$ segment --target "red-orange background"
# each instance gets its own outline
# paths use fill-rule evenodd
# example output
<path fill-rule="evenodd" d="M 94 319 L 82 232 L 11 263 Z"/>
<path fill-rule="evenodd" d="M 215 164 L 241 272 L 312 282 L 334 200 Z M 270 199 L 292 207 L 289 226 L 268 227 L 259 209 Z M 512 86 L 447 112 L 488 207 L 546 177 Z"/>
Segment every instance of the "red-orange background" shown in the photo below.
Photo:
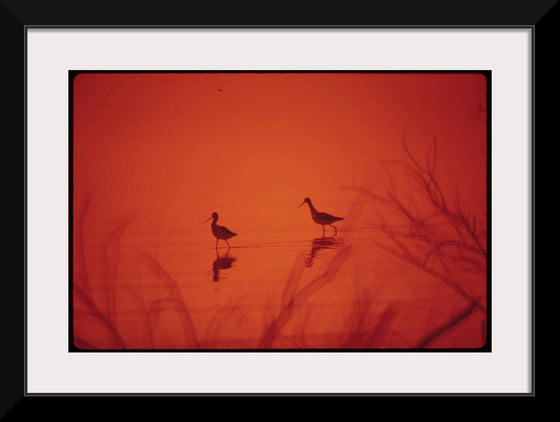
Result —
<path fill-rule="evenodd" d="M 380 161 L 407 159 L 402 142 L 404 133 L 411 152 L 422 162 L 435 137 L 437 141 L 437 178 L 451 205 L 459 198 L 484 229 L 486 222 L 486 134 L 486 79 L 481 73 L 225 73 L 82 73 L 73 80 L 73 176 L 74 220 L 78 220 L 83 198 L 90 198 L 81 238 L 90 286 L 99 286 L 92 295 L 94 301 L 106 303 L 107 267 L 116 251 L 107 247 L 107 233 L 125 215 L 135 220 L 135 238 L 119 237 L 119 258 L 133 244 L 151 252 L 169 273 L 186 282 L 191 282 L 176 254 L 187 256 L 192 247 L 207 250 L 215 245 L 208 224 L 200 224 L 215 210 L 221 215 L 218 222 L 240 234 L 229 242 L 238 247 L 258 247 L 270 242 L 310 240 L 321 233 L 321 228 L 312 223 L 307 209 L 295 208 L 309 195 L 319 210 L 347 217 L 357 194 L 340 186 L 367 186 L 373 190 L 386 188 L 387 173 Z M 263 262 L 252 261 L 252 272 L 258 267 L 291 270 L 290 255 L 276 254 Z M 128 283 L 133 283 L 134 266 L 123 258 L 115 262 L 113 285 L 126 276 Z M 359 216 L 358 227 L 376 225 L 379 215 L 365 211 Z M 394 182 L 408 187 L 412 183 L 401 174 L 393 174 Z M 403 270 L 404 278 L 416 276 Z M 118 299 L 112 307 L 118 315 Z M 379 258 L 383 252 L 371 250 Z M 169 243 L 174 245 L 171 259 Z M 484 288 L 476 295 L 486 295 Z M 85 271 L 79 264 L 76 272 Z"/>

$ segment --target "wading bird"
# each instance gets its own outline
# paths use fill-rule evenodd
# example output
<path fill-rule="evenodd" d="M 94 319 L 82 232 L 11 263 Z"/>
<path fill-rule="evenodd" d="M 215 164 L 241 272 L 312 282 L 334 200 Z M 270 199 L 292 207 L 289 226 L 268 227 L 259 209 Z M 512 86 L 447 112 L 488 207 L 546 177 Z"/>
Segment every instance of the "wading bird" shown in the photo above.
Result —
<path fill-rule="evenodd" d="M 337 228 L 332 224 L 343 219 L 342 217 L 333 216 L 327 213 L 322 212 L 318 212 L 313 205 L 310 199 L 306 197 L 302 203 L 300 204 L 298 208 L 302 206 L 303 204 L 307 203 L 310 209 L 312 218 L 315 223 L 322 225 L 323 231 L 323 236 L 325 232 L 325 225 L 328 225 L 334 228 L 336 236 L 337 232 Z"/>
<path fill-rule="evenodd" d="M 231 231 L 227 227 L 217 225 L 216 223 L 218 219 L 218 212 L 213 212 L 211 217 L 203 222 L 204 224 L 211 219 L 214 219 L 211 226 L 213 235 L 216 237 L 216 249 L 218 246 L 218 242 L 220 239 L 225 240 L 229 248 L 230 246 L 228 240 L 230 238 L 237 235 L 237 234 Z"/>

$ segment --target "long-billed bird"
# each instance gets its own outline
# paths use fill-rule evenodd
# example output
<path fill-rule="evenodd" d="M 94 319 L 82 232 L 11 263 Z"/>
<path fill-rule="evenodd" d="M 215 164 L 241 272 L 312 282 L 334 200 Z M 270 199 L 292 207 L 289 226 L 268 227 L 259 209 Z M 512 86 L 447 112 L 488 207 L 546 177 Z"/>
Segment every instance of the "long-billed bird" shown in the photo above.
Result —
<path fill-rule="evenodd" d="M 315 223 L 322 225 L 323 231 L 323 236 L 325 232 L 325 225 L 328 225 L 334 228 L 336 236 L 337 232 L 337 228 L 332 224 L 345 218 L 341 217 L 337 217 L 324 212 L 320 212 L 316 210 L 311 201 L 307 196 L 301 204 L 300 204 L 298 208 L 307 203 L 310 209 L 312 218 Z"/>
<path fill-rule="evenodd" d="M 211 219 L 213 220 L 211 227 L 213 235 L 216 237 L 216 250 L 218 246 L 218 241 L 221 239 L 226 241 L 229 249 L 230 246 L 228 240 L 229 239 L 237 235 L 237 234 L 228 229 L 227 227 L 218 225 L 216 223 L 218 219 L 218 212 L 213 212 L 210 218 L 202 222 L 205 223 Z"/>

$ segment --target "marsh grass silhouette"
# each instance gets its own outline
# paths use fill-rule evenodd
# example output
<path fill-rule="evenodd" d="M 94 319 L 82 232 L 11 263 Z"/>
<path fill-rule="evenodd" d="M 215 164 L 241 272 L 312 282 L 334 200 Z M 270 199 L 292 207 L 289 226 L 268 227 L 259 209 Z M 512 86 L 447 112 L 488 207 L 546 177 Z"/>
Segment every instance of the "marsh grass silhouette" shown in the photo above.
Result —
<path fill-rule="evenodd" d="M 366 297 L 355 301 L 348 314 L 345 324 L 346 330 L 341 334 L 340 345 L 341 348 L 359 348 L 363 349 L 382 348 L 386 339 L 390 334 L 393 328 L 395 318 L 400 308 L 394 303 L 388 304 L 378 317 L 374 308 L 378 305 L 373 297 Z"/>
<path fill-rule="evenodd" d="M 196 330 L 189 311 L 176 282 L 164 269 L 158 261 L 144 251 L 140 251 L 140 262 L 144 263 L 151 271 L 154 276 L 163 286 L 167 293 L 164 298 L 153 301 L 149 314 L 151 324 L 153 319 L 157 322 L 161 312 L 166 311 L 173 310 L 178 317 L 183 329 L 184 341 L 183 343 L 185 348 L 198 348 L 198 343 Z"/>
<path fill-rule="evenodd" d="M 101 264 L 102 292 L 96 296 L 93 295 L 86 265 L 84 242 L 84 227 L 91 200 L 87 195 L 76 209 L 74 247 L 75 259 L 73 282 L 73 344 L 80 349 L 112 349 L 147 348 L 154 347 L 154 334 L 163 313 L 171 311 L 175 314 L 182 326 L 183 342 L 186 348 L 198 348 L 196 331 L 187 307 L 176 282 L 153 256 L 139 248 L 136 252 L 136 262 L 149 270 L 153 278 L 165 293 L 159 296 L 146 299 L 132 287 L 119 284 L 118 269 L 121 258 L 121 238 L 132 221 L 132 216 L 126 216 L 116 220 L 110 228 L 101 244 Z M 119 309 L 116 298 L 119 289 L 126 291 L 127 297 L 136 298 L 135 303 L 139 309 L 138 317 L 144 320 L 144 338 L 148 339 L 149 347 L 143 342 L 138 345 L 129 343 L 119 328 Z M 96 332 L 90 340 L 83 337 L 89 332 Z"/>
<path fill-rule="evenodd" d="M 303 306 L 312 295 L 320 290 L 330 283 L 336 280 L 335 276 L 350 256 L 351 252 L 351 245 L 346 245 L 339 250 L 330 261 L 324 271 L 314 278 L 304 286 L 299 288 L 305 266 L 305 259 L 303 255 L 297 259 L 286 282 L 281 298 L 281 305 L 274 315 L 270 315 L 263 331 L 258 347 L 262 349 L 273 348 L 275 340 L 281 336 L 283 329 Z"/>
<path fill-rule="evenodd" d="M 93 297 L 86 263 L 84 243 L 83 244 L 85 220 L 90 206 L 90 197 L 85 197 L 81 205 L 78 209 L 74 223 L 74 252 L 76 259 L 74 260 L 73 289 L 73 325 L 74 329 L 73 336 L 73 342 L 76 347 L 89 349 L 96 348 L 95 340 L 84 338 L 83 334 L 88 330 L 77 330 L 77 326 L 81 324 L 91 327 L 95 327 L 97 331 L 101 333 L 102 339 L 101 341 L 110 348 L 119 349 L 126 348 L 125 341 L 124 341 L 115 325 L 114 319 L 108 311 L 110 299 L 105 301 L 106 309 L 104 310 L 99 307 Z"/>
<path fill-rule="evenodd" d="M 480 288 L 481 282 L 486 282 L 487 259 L 486 230 L 468 210 L 457 193 L 454 202 L 450 203 L 441 186 L 436 173 L 437 161 L 437 142 L 435 138 L 428 149 L 424 162 L 416 158 L 407 146 L 405 133 L 402 139 L 402 145 L 408 160 L 397 160 L 385 161 L 381 163 L 387 174 L 388 186 L 385 191 L 381 193 L 366 186 L 341 186 L 344 189 L 360 193 L 370 199 L 378 211 L 377 217 L 381 222 L 379 228 L 388 242 L 378 241 L 379 248 L 429 275 L 454 291 L 466 302 L 464 307 L 446 322 L 432 329 L 418 342 L 417 347 L 426 347 L 439 336 L 451 330 L 475 311 L 486 317 L 486 288 Z M 397 187 L 395 170 L 411 183 L 406 193 L 401 193 Z M 485 342 L 486 330 L 484 325 L 481 334 Z M 478 280 L 474 288 L 470 280 Z M 384 219 L 387 215 L 391 217 L 390 223 Z"/>

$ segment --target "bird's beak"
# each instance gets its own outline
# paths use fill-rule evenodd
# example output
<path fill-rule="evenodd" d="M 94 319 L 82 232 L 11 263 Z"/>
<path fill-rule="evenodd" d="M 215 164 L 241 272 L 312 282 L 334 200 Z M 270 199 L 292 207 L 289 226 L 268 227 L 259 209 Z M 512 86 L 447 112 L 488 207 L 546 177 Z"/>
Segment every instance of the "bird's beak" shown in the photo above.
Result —
<path fill-rule="evenodd" d="M 304 200 L 297 208 L 301 207 L 305 202 Z"/>
<path fill-rule="evenodd" d="M 211 217 L 206 220 L 202 222 L 202 224 L 207 222 L 213 218 Z"/>

